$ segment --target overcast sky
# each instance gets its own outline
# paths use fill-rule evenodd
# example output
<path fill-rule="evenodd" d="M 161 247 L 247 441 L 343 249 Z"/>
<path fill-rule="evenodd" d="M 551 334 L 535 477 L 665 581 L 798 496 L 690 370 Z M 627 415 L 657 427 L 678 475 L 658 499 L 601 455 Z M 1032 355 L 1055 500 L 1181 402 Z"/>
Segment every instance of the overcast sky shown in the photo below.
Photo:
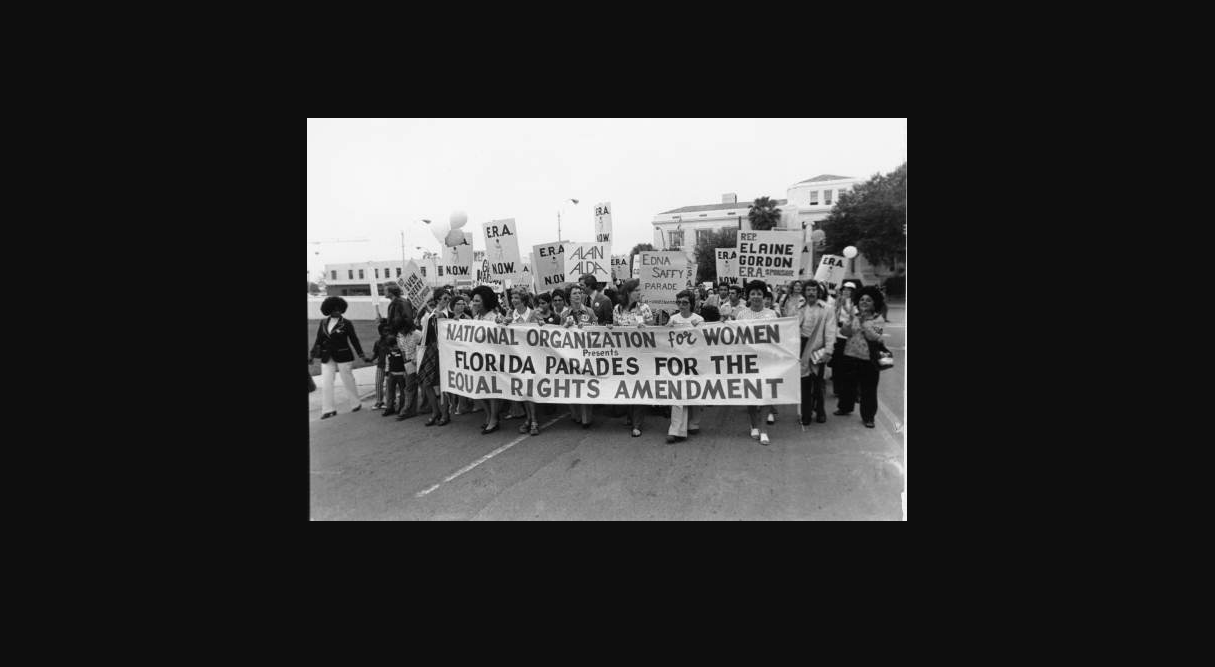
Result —
<path fill-rule="evenodd" d="M 562 236 L 570 241 L 593 241 L 593 208 L 597 202 L 611 202 L 614 231 L 613 254 L 626 254 L 635 244 L 653 241 L 652 216 L 679 207 L 720 202 L 724 193 L 737 193 L 739 203 L 765 195 L 781 200 L 792 184 L 824 173 L 864 178 L 893 170 L 906 159 L 906 119 L 308 119 L 308 269 L 314 279 L 326 263 L 401 260 L 401 231 L 405 232 L 405 256 L 420 257 L 417 246 L 436 252 L 442 246 L 419 219 L 447 220 L 454 209 L 467 212 L 476 250 L 485 248 L 480 222 L 514 217 L 519 227 L 521 253 L 527 255 L 532 245 L 557 240 L 557 212 L 564 198 L 580 200 L 562 208 Z M 370 242 L 312 244 L 318 241 L 359 240 Z"/>

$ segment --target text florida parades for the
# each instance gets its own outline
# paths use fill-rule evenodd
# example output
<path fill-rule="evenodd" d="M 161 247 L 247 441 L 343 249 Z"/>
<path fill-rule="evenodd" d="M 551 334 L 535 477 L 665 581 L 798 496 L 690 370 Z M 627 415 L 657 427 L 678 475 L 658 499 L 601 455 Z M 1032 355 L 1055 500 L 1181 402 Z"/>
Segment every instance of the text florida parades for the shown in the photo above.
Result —
<path fill-rule="evenodd" d="M 446 322 L 440 329 L 439 344 L 440 381 L 442 390 L 474 398 L 500 398 L 551 403 L 629 402 L 650 404 L 741 405 L 796 403 L 800 398 L 797 319 L 787 318 L 752 321 L 705 324 L 697 327 L 669 327 L 623 328 L 589 327 L 581 329 L 531 324 L 507 326 L 475 321 Z"/>

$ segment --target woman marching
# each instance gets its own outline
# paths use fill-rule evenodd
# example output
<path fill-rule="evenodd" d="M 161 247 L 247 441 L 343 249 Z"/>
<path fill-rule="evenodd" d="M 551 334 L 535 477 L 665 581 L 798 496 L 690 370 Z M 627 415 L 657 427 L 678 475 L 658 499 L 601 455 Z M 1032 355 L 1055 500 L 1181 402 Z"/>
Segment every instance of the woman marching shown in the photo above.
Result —
<path fill-rule="evenodd" d="M 517 286 L 508 290 L 508 298 L 511 308 L 498 320 L 499 324 L 506 325 L 529 322 L 532 318 L 533 310 L 531 306 L 531 298 L 525 288 Z M 530 419 L 522 401 L 516 401 L 505 399 L 499 399 L 499 410 L 509 407 L 508 412 L 501 419 L 508 420 L 519 418 Z M 520 432 L 527 432 L 526 428 Z M 524 426 L 528 426 L 525 421 Z"/>
<path fill-rule="evenodd" d="M 689 434 L 698 434 L 699 428 L 700 406 L 690 405 L 672 405 L 671 410 L 671 417 L 666 442 L 670 443 L 685 440 Z M 679 312 L 671 316 L 667 326 L 676 327 L 695 327 L 704 322 L 704 318 L 699 314 L 692 312 L 693 301 L 692 292 L 687 289 L 678 293 L 676 297 L 676 303 L 679 308 Z"/>
<path fill-rule="evenodd" d="M 340 374 L 344 387 L 354 406 L 351 413 L 361 410 L 361 403 L 352 370 L 355 352 L 361 358 L 364 354 L 352 322 L 342 316 L 347 309 L 347 302 L 340 297 L 333 296 L 325 299 L 321 305 L 321 313 L 326 316 L 319 324 L 315 343 L 310 353 L 309 364 L 315 358 L 320 358 L 322 363 L 322 420 L 337 415 L 334 398 L 334 388 L 335 374 Z"/>
<path fill-rule="evenodd" d="M 746 285 L 749 307 L 736 312 L 735 319 L 740 321 L 756 319 L 773 319 L 777 317 L 775 311 L 764 307 L 765 294 L 769 294 L 765 282 L 760 280 L 754 280 Z M 769 445 L 770 441 L 766 431 L 765 416 L 769 414 L 771 409 L 771 405 L 747 406 L 751 429 L 750 434 L 752 438 L 757 438 L 761 445 Z"/>
<path fill-rule="evenodd" d="M 432 408 L 432 417 L 423 426 L 441 425 L 447 425 L 450 421 L 447 403 L 440 394 L 439 390 L 441 373 L 437 348 L 437 337 L 439 320 L 451 317 L 452 313 L 447 308 L 451 295 L 449 288 L 440 288 L 435 295 L 435 309 L 421 317 L 421 330 L 425 348 L 422 360 L 418 370 L 419 383 Z"/>
<path fill-rule="evenodd" d="M 499 304 L 497 296 L 489 286 L 479 285 L 472 290 L 472 298 L 471 303 L 473 320 L 492 322 L 497 322 L 498 314 L 497 309 Z M 482 426 L 481 434 L 487 434 L 499 429 L 497 399 L 474 399 L 476 405 L 486 411 L 486 421 Z"/>
<path fill-rule="evenodd" d="M 641 328 L 655 323 L 654 315 L 649 305 L 642 302 L 639 279 L 631 279 L 624 282 L 622 289 L 622 303 L 616 306 L 613 311 L 613 323 L 606 326 L 629 326 Z M 645 414 L 649 410 L 650 406 L 642 404 L 630 404 L 626 406 L 628 413 L 628 424 L 632 429 L 631 433 L 632 437 L 639 437 L 642 432 Z"/>
<path fill-rule="evenodd" d="M 574 283 L 569 290 L 569 307 L 565 312 L 565 318 L 563 323 L 564 327 L 576 326 L 581 329 L 584 325 L 591 325 L 596 324 L 597 320 L 593 311 L 584 304 L 583 287 L 578 283 Z M 592 405 L 588 403 L 571 403 L 570 410 L 574 421 L 581 424 L 584 429 L 590 428 L 592 421 Z"/>
<path fill-rule="evenodd" d="M 453 393 L 445 394 L 448 404 L 448 411 L 450 415 L 466 414 L 473 409 L 472 400 L 464 396 Z M 468 312 L 468 297 L 462 292 L 457 292 L 450 301 L 450 306 L 452 313 L 452 319 L 465 320 L 470 319 Z"/>
<path fill-rule="evenodd" d="M 859 392 L 861 418 L 866 427 L 874 428 L 877 409 L 877 388 L 879 377 L 879 369 L 874 359 L 874 350 L 882 341 L 884 319 L 879 313 L 886 306 L 879 290 L 873 286 L 864 286 L 856 292 L 856 312 L 840 332 L 846 339 L 842 358 L 838 360 L 836 368 L 836 383 L 839 400 L 838 408 L 833 414 L 843 416 L 851 414 Z"/>

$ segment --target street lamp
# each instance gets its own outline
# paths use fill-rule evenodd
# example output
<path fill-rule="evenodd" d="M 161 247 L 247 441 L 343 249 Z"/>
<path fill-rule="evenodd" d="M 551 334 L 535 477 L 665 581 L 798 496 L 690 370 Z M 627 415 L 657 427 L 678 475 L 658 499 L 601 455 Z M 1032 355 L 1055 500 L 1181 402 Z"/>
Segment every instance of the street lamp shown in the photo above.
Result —
<path fill-rule="evenodd" d="M 565 205 L 565 202 L 571 202 L 576 205 L 579 203 L 579 200 L 570 198 L 568 199 L 562 200 L 557 213 L 558 217 L 558 235 L 559 237 L 558 242 L 562 242 L 561 223 L 561 212 Z"/>

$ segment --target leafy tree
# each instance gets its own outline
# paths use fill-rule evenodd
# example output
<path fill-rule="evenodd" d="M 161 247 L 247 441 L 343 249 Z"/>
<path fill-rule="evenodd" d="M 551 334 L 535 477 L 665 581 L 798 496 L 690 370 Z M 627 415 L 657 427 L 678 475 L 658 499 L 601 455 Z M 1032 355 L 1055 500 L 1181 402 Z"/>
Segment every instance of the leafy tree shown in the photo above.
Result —
<path fill-rule="evenodd" d="M 694 250 L 694 256 L 698 267 L 696 280 L 698 284 L 707 281 L 718 282 L 716 271 L 716 256 L 714 252 L 716 248 L 737 247 L 737 237 L 738 231 L 737 227 L 727 227 L 702 235 Z"/>
<path fill-rule="evenodd" d="M 308 293 L 314 295 L 319 294 L 320 288 L 318 284 L 312 281 L 308 281 Z"/>
<path fill-rule="evenodd" d="M 754 200 L 748 211 L 748 218 L 753 230 L 762 231 L 773 229 L 781 221 L 781 210 L 776 207 L 776 202 L 765 196 Z"/>
<path fill-rule="evenodd" d="M 633 247 L 629 254 L 629 261 L 631 267 L 632 265 L 633 257 L 642 251 L 656 251 L 657 249 L 650 243 L 640 243 Z"/>
<path fill-rule="evenodd" d="M 828 254 L 841 254 L 844 247 L 852 245 L 872 264 L 891 266 L 906 260 L 906 241 L 907 163 L 905 162 L 887 175 L 876 174 L 869 180 L 842 194 L 828 217 L 815 226 L 825 232 Z"/>

